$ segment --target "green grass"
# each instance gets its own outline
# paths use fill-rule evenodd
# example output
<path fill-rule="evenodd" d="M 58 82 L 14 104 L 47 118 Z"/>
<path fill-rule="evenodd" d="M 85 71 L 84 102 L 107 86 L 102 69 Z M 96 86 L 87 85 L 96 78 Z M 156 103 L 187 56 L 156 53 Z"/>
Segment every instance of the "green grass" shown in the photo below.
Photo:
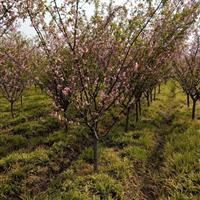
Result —
<path fill-rule="evenodd" d="M 189 110 L 184 104 L 185 97 L 180 93 L 178 93 L 174 102 L 175 105 L 177 105 L 177 112 L 175 113 L 176 119 L 172 124 L 173 130 L 171 134 L 167 138 L 167 142 L 165 146 L 164 157 L 165 157 L 164 168 L 164 177 L 163 175 L 166 190 L 170 198 L 163 197 L 162 199 L 184 200 L 188 200 L 190 199 L 194 200 L 199 199 L 200 193 L 200 148 L 200 121 L 196 120 L 192 121 L 190 111 L 191 113 L 191 107 Z M 198 105 L 197 111 L 198 115 L 200 112 L 200 107 Z M 180 106 L 180 101 L 182 103 Z"/>
<path fill-rule="evenodd" d="M 124 131 L 125 120 L 123 118 L 118 124 L 104 140 L 99 143 L 99 174 L 94 174 L 92 165 L 93 153 L 87 128 L 81 125 L 76 124 L 72 125 L 67 133 L 57 119 L 51 116 L 53 109 L 52 101 L 38 90 L 36 91 L 31 88 L 26 91 L 23 98 L 23 107 L 20 106 L 20 102 L 16 102 L 15 109 L 16 116 L 13 120 L 9 112 L 9 104 L 0 96 L 0 199 L 4 200 L 20 198 L 26 200 L 59 200 L 63 199 L 68 200 L 105 200 L 118 199 L 127 200 L 133 198 L 137 200 L 148 199 L 148 190 L 144 191 L 144 188 L 149 188 L 153 184 L 158 192 L 156 199 L 165 200 L 185 200 L 189 199 L 194 200 L 198 199 L 200 182 L 200 165 L 199 161 L 200 155 L 199 145 L 200 137 L 200 122 L 198 119 L 200 112 L 200 108 L 199 103 L 197 109 L 197 120 L 191 121 L 191 108 L 187 108 L 185 104 L 185 97 L 180 88 L 175 87 L 173 81 L 167 84 L 162 86 L 161 94 L 157 95 L 157 100 L 147 107 L 144 99 L 142 102 L 143 112 L 139 122 L 136 125 L 135 120 L 134 111 L 131 112 L 130 121 L 130 130 L 126 134 Z M 158 168 L 154 170 L 154 165 Z"/>

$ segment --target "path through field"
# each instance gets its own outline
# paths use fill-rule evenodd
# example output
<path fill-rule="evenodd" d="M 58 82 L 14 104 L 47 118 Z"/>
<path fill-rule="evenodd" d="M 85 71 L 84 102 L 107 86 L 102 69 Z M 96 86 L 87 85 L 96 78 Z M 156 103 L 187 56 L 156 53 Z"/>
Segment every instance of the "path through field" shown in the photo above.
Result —
<path fill-rule="evenodd" d="M 169 134 L 173 132 L 173 127 L 172 123 L 175 117 L 175 113 L 178 112 L 177 107 L 178 106 L 174 104 L 174 98 L 176 98 L 175 93 L 175 91 L 170 91 L 166 99 L 162 104 L 160 113 L 161 119 L 158 124 L 157 129 L 157 138 L 156 143 L 148 159 L 146 166 L 146 173 L 142 175 L 142 191 L 146 200 L 152 200 L 159 199 L 160 196 L 162 191 L 162 185 L 159 181 L 158 183 L 155 177 L 159 176 L 162 172 L 161 169 L 163 164 L 164 158 L 163 152 L 164 150 L 167 138 L 165 137 Z"/>
<path fill-rule="evenodd" d="M 180 99 L 179 91 L 172 84 L 166 92 L 159 97 L 152 107 L 156 106 L 156 107 L 160 104 L 158 109 L 151 119 L 149 119 L 156 128 L 155 130 L 156 138 L 154 146 L 151 151 L 146 161 L 145 169 L 140 170 L 140 166 L 135 166 L 137 173 L 137 179 L 139 182 L 139 186 L 140 190 L 138 193 L 137 197 L 131 197 L 136 195 L 131 192 L 131 184 L 125 199 L 151 200 L 166 199 L 189 199 L 194 200 L 199 198 L 200 192 L 200 183 L 198 178 L 200 174 L 197 172 L 195 181 L 189 180 L 190 174 L 194 172 L 186 170 L 179 162 L 180 166 L 176 166 L 179 170 L 183 170 L 183 173 L 175 172 L 172 176 L 172 180 L 169 173 L 172 173 L 169 171 L 175 169 L 166 169 L 168 165 L 168 159 L 166 156 L 167 152 L 166 148 L 173 146 L 173 143 L 171 144 L 176 138 L 178 134 L 181 134 L 186 136 L 188 127 L 185 127 L 186 121 L 189 120 L 189 111 L 187 118 L 185 117 L 182 108 L 185 108 L 185 103 L 183 99 Z M 200 144 L 200 137 L 199 133 L 195 136 L 191 136 L 197 138 L 196 149 L 194 151 L 194 155 L 191 156 L 195 165 L 198 165 L 198 156 L 200 156 L 200 153 L 197 149 Z M 181 182 L 179 183 L 180 180 L 176 180 L 176 176 L 186 180 L 185 182 L 189 181 L 195 191 L 190 191 L 191 188 L 184 188 L 185 183 L 181 186 Z M 188 150 L 187 146 L 194 145 L 191 143 L 194 138 L 190 140 L 188 137 L 188 141 L 182 141 L 182 145 L 185 145 L 185 150 Z M 200 123 L 196 121 L 196 126 L 193 131 L 193 134 L 200 130 Z M 174 181 L 174 188 L 167 188 L 169 180 Z M 169 155 L 170 159 L 179 152 L 171 152 L 173 155 Z M 181 114 L 184 116 L 181 122 L 179 122 Z M 182 147 L 174 147 L 178 149 L 178 151 Z M 173 163 L 174 165 L 176 161 L 171 160 Z M 182 152 L 183 154 L 190 152 Z M 182 190 L 178 190 L 180 186 Z M 200 169 L 198 166 L 198 170 Z M 135 189 L 133 186 L 133 190 Z"/>

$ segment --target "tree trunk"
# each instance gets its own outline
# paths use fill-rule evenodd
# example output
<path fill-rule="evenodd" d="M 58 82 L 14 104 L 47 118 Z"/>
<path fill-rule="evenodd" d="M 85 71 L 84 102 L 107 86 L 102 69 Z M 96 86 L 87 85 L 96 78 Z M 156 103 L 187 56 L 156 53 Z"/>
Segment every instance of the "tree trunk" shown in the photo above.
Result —
<path fill-rule="evenodd" d="M 140 97 L 138 101 L 139 112 L 140 116 L 142 113 L 141 104 L 141 100 Z"/>
<path fill-rule="evenodd" d="M 190 107 L 190 98 L 188 93 L 187 96 L 187 106 Z"/>
<path fill-rule="evenodd" d="M 154 93 L 154 102 L 156 99 L 156 88 L 155 86 Z"/>
<path fill-rule="evenodd" d="M 150 93 L 150 101 L 153 102 L 152 91 Z"/>
<path fill-rule="evenodd" d="M 93 157 L 94 161 L 93 159 L 94 164 L 93 162 L 94 172 L 98 172 L 98 140 L 94 135 L 94 139 L 93 143 L 94 141 L 93 146 Z"/>
<path fill-rule="evenodd" d="M 14 118 L 13 103 L 14 104 L 13 102 L 10 102 L 10 109 L 12 118 Z"/>
<path fill-rule="evenodd" d="M 192 118 L 194 121 L 195 117 L 196 105 L 196 100 L 193 100 L 193 104 L 192 113 Z"/>
<path fill-rule="evenodd" d="M 135 102 L 136 108 L 135 106 L 136 116 L 136 121 L 137 123 L 139 119 L 138 108 L 138 102 L 137 101 Z"/>
<path fill-rule="evenodd" d="M 23 96 L 22 94 L 20 98 L 21 104 L 21 108 L 23 108 Z"/>
<path fill-rule="evenodd" d="M 149 95 L 148 93 L 146 97 L 147 101 L 147 106 L 149 107 L 150 106 Z"/>
<path fill-rule="evenodd" d="M 68 132 L 68 123 L 66 111 L 65 109 L 64 114 L 64 124 L 66 132 Z"/>
<path fill-rule="evenodd" d="M 34 84 L 35 90 L 36 93 L 37 91 L 37 86 L 38 85 Z"/>
<path fill-rule="evenodd" d="M 158 93 L 159 95 L 161 91 L 161 87 L 159 83 L 158 89 Z"/>
<path fill-rule="evenodd" d="M 128 132 L 129 125 L 129 121 L 130 109 L 130 105 L 127 109 L 126 118 L 125 131 L 126 132 Z"/>

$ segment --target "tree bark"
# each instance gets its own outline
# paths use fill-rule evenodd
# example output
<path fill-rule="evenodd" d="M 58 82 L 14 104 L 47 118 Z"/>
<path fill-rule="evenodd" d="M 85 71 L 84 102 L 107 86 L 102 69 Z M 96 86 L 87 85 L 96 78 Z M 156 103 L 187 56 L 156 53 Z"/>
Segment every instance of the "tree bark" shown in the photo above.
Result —
<path fill-rule="evenodd" d="M 64 112 L 64 121 L 65 119 L 64 124 L 66 132 L 68 132 L 68 122 L 67 118 L 66 109 Z"/>
<path fill-rule="evenodd" d="M 159 95 L 161 91 L 161 87 L 159 83 L 158 89 L 158 93 Z"/>
<path fill-rule="evenodd" d="M 14 104 L 13 102 L 10 102 L 10 109 L 12 118 L 14 118 L 13 103 Z"/>
<path fill-rule="evenodd" d="M 93 162 L 94 172 L 98 172 L 98 140 L 94 135 L 94 139 L 93 143 L 94 141 L 93 146 L 93 160 L 94 164 Z"/>
<path fill-rule="evenodd" d="M 140 116 L 142 113 L 141 104 L 141 100 L 140 97 L 138 101 L 139 112 Z"/>
<path fill-rule="evenodd" d="M 149 108 L 150 104 L 149 95 L 148 93 L 146 97 L 147 101 L 147 105 Z"/>
<path fill-rule="evenodd" d="M 192 119 L 194 120 L 195 119 L 196 105 L 196 100 L 193 99 L 193 103 L 192 114 Z"/>
<path fill-rule="evenodd" d="M 154 102 L 156 99 L 156 86 L 154 89 Z"/>
<path fill-rule="evenodd" d="M 139 119 L 138 108 L 138 102 L 137 101 L 135 102 L 136 108 L 135 106 L 136 116 L 136 121 L 137 123 Z"/>
<path fill-rule="evenodd" d="M 126 118 L 125 131 L 126 132 L 128 132 L 129 126 L 129 121 L 130 109 L 130 105 L 127 109 Z"/>
<path fill-rule="evenodd" d="M 152 91 L 150 93 L 150 101 L 153 102 Z"/>
<path fill-rule="evenodd" d="M 187 96 L 187 106 L 190 107 L 190 98 L 188 93 Z"/>
<path fill-rule="evenodd" d="M 21 108 L 23 108 L 23 95 L 21 95 L 20 100 L 21 104 Z"/>
<path fill-rule="evenodd" d="M 35 90 L 36 93 L 37 91 L 37 86 L 38 85 L 34 84 Z"/>

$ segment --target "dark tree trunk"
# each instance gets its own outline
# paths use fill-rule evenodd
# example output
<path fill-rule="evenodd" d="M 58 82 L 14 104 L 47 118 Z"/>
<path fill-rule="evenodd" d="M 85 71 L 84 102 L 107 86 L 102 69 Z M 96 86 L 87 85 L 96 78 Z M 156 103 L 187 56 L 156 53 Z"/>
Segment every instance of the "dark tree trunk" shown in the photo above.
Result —
<path fill-rule="evenodd" d="M 94 161 L 93 159 L 94 164 L 93 162 L 94 172 L 98 172 L 98 140 L 94 135 L 94 139 L 93 143 L 94 141 L 93 146 L 93 157 Z"/>
<path fill-rule="evenodd" d="M 37 86 L 38 85 L 34 84 L 35 90 L 36 93 L 37 91 Z"/>
<path fill-rule="evenodd" d="M 146 97 L 147 101 L 147 105 L 149 108 L 150 104 L 149 95 L 148 93 Z"/>
<path fill-rule="evenodd" d="M 139 112 L 140 116 L 142 113 L 141 104 L 141 100 L 140 97 L 138 101 Z"/>
<path fill-rule="evenodd" d="M 128 132 L 129 126 L 129 121 L 130 109 L 130 105 L 127 109 L 126 118 L 125 131 L 126 132 Z"/>
<path fill-rule="evenodd" d="M 153 102 L 152 90 L 150 93 L 150 101 Z"/>
<path fill-rule="evenodd" d="M 156 99 L 156 87 L 154 90 L 154 102 Z"/>
<path fill-rule="evenodd" d="M 195 117 L 196 105 L 196 100 L 193 99 L 193 103 L 192 114 L 192 118 L 194 121 Z"/>
<path fill-rule="evenodd" d="M 11 102 L 10 103 L 10 109 L 12 118 L 14 118 L 14 114 L 13 105 L 15 103 Z"/>
<path fill-rule="evenodd" d="M 159 83 L 158 89 L 158 93 L 159 95 L 161 91 L 161 87 Z"/>
<path fill-rule="evenodd" d="M 138 104 L 136 100 L 135 105 L 135 113 L 136 117 L 135 115 L 136 119 L 136 123 L 138 120 Z"/>
<path fill-rule="evenodd" d="M 64 114 L 64 124 L 66 132 L 68 132 L 68 123 L 66 111 L 65 109 Z"/>
<path fill-rule="evenodd" d="M 187 96 L 187 106 L 190 107 L 190 98 L 188 93 Z"/>
<path fill-rule="evenodd" d="M 20 98 L 21 104 L 21 108 L 23 108 L 23 96 L 22 94 Z"/>

